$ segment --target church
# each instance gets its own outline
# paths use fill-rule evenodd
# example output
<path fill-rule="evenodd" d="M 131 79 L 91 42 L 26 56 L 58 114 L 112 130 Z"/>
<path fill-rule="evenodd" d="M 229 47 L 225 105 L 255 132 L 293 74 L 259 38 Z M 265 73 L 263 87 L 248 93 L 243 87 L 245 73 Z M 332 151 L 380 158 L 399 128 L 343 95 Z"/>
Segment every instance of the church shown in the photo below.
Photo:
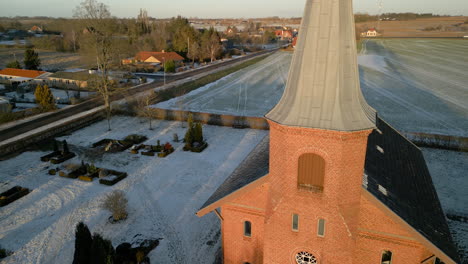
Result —
<path fill-rule="evenodd" d="M 365 101 L 360 88 L 352 0 L 307 0 L 298 40 L 284 94 L 279 103 L 265 116 L 270 126 L 270 132 L 197 212 L 199 218 L 213 211 L 221 220 L 223 258 L 225 264 L 314 264 L 339 264 L 343 263 L 366 264 L 413 264 L 458 263 L 459 259 L 439 200 L 421 151 L 387 123 Z"/>

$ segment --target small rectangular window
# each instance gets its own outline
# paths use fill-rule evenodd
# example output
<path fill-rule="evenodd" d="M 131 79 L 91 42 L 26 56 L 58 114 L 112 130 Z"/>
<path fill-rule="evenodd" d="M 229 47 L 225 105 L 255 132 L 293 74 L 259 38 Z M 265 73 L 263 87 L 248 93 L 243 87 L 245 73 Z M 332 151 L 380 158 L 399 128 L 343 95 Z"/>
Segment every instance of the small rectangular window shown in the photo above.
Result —
<path fill-rule="evenodd" d="M 319 219 L 318 221 L 318 225 L 317 234 L 319 237 L 324 237 L 325 233 L 325 220 L 323 219 Z"/>
<path fill-rule="evenodd" d="M 292 230 L 294 231 L 298 231 L 299 220 L 299 216 L 297 214 L 293 214 L 292 219 Z"/>
<path fill-rule="evenodd" d="M 245 221 L 244 224 L 244 236 L 249 237 L 251 237 L 251 222 L 247 221 Z"/>

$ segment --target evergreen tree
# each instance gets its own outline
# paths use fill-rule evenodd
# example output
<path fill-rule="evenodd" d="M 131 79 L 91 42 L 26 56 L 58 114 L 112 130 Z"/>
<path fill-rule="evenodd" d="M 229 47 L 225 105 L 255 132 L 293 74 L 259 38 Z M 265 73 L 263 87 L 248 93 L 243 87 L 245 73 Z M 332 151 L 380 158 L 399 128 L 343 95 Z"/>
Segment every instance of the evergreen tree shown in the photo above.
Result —
<path fill-rule="evenodd" d="M 193 140 L 195 142 L 202 143 L 203 141 L 203 136 L 202 127 L 201 123 L 196 123 L 194 127 Z"/>
<path fill-rule="evenodd" d="M 194 140 L 194 128 L 193 115 L 190 113 L 188 116 L 187 120 L 188 128 L 186 133 L 184 137 L 185 142 L 186 146 L 191 147 L 192 147 Z"/>
<path fill-rule="evenodd" d="M 25 56 L 24 61 L 25 69 L 32 70 L 38 70 L 39 67 L 41 63 L 39 57 L 38 53 L 33 50 L 35 49 L 27 49 L 25 52 Z"/>
<path fill-rule="evenodd" d="M 188 147 L 192 147 L 193 143 L 193 128 L 189 126 L 186 133 L 184 138 L 185 142 L 185 145 Z"/>
<path fill-rule="evenodd" d="M 82 222 L 81 222 L 76 226 L 75 237 L 76 235 L 75 242 L 75 251 L 74 255 L 73 264 L 85 264 L 90 263 L 92 241 L 92 237 L 90 232 L 87 226 Z"/>
<path fill-rule="evenodd" d="M 40 106 L 42 109 L 47 111 L 56 109 L 55 108 L 55 104 L 53 95 L 51 91 L 47 85 L 38 85 L 36 88 L 35 93 L 35 97 L 36 101 Z"/>
<path fill-rule="evenodd" d="M 193 114 L 189 113 L 187 120 L 188 126 L 188 128 L 192 128 L 193 126 Z"/>
<path fill-rule="evenodd" d="M 63 143 L 63 153 L 66 154 L 70 153 L 68 145 L 66 140 L 64 140 Z"/>
<path fill-rule="evenodd" d="M 94 235 L 93 233 L 90 255 L 91 255 L 89 264 L 112 264 L 115 253 L 114 249 L 111 242 L 110 241 L 105 239 L 100 235 L 96 233 Z"/>
<path fill-rule="evenodd" d="M 12 61 L 7 64 L 6 67 L 7 68 L 21 69 L 21 66 L 19 61 L 17 60 L 13 61 Z"/>

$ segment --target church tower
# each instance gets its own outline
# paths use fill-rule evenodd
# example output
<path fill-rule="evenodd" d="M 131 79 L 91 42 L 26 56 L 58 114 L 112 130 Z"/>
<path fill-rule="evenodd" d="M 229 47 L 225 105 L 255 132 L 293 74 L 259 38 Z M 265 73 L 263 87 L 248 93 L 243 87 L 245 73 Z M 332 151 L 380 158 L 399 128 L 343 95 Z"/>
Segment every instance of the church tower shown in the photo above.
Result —
<path fill-rule="evenodd" d="M 281 100 L 266 116 L 270 125 L 270 162 L 264 236 L 263 263 L 353 263 L 353 259 L 359 218 L 362 181 L 368 136 L 375 127 L 375 111 L 366 103 L 360 90 L 352 0 L 307 0 L 296 49 L 293 59 L 285 92 Z"/>

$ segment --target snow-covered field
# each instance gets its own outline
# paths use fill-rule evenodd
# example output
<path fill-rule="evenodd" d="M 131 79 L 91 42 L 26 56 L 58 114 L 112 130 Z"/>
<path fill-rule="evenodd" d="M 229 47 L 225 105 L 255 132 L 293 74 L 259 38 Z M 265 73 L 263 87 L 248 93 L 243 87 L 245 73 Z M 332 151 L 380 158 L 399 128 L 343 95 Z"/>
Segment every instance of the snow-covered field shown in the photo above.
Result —
<path fill-rule="evenodd" d="M 468 41 L 448 39 L 380 39 L 364 41 L 359 60 L 360 66 L 361 87 L 367 100 L 379 113 L 384 119 L 400 130 L 410 132 L 420 132 L 464 136 L 468 136 L 468 71 Z"/>
<path fill-rule="evenodd" d="M 177 98 L 157 104 L 155 107 L 168 109 L 182 109 L 199 112 L 206 112 L 222 114 L 232 114 L 246 116 L 262 116 L 274 106 L 279 100 L 283 92 L 292 56 L 292 52 L 277 52 L 258 63 L 227 76 L 213 83 L 209 84 L 182 97 Z"/>
<path fill-rule="evenodd" d="M 416 132 L 435 133 L 449 135 L 468 136 L 468 72 L 468 41 L 444 39 L 384 39 L 382 40 L 366 40 L 359 55 L 361 86 L 364 94 L 370 105 L 377 109 L 380 115 L 398 129 L 407 132 Z M 262 116 L 276 104 L 282 95 L 293 53 L 278 52 L 265 60 L 192 92 L 182 97 L 158 104 L 156 107 L 171 109 L 184 109 L 194 111 L 253 116 Z"/>
<path fill-rule="evenodd" d="M 162 238 L 160 246 L 150 253 L 151 263 L 213 263 L 215 252 L 220 247 L 219 221 L 213 213 L 200 219 L 194 214 L 205 201 L 268 132 L 257 130 L 238 130 L 226 127 L 204 126 L 204 134 L 210 145 L 203 153 L 190 153 L 182 151 L 182 143 L 173 143 L 176 152 L 165 158 L 149 157 L 124 153 L 98 155 L 89 149 L 91 144 L 104 138 L 113 138 L 120 139 L 132 133 L 146 135 L 149 139 L 146 143 L 155 144 L 158 138 L 162 142 L 171 141 L 175 132 L 182 138 L 185 131 L 181 122 L 155 121 L 155 130 L 150 131 L 145 120 L 132 117 L 116 117 L 112 119 L 113 130 L 107 133 L 105 121 L 97 123 L 60 139 L 67 139 L 72 150 L 80 156 L 73 159 L 71 163 L 94 162 L 96 166 L 127 172 L 130 176 L 112 187 L 101 185 L 96 181 L 90 183 L 48 175 L 47 170 L 56 167 L 38 160 L 47 152 L 26 152 L 12 159 L 0 162 L 0 192 L 17 185 L 32 189 L 31 193 L 7 206 L 0 209 L 0 246 L 15 252 L 12 256 L 4 260 L 5 263 L 71 263 L 74 250 L 74 227 L 80 220 L 88 224 L 92 232 L 98 232 L 112 241 L 115 246 L 123 242 L 135 242 L 142 239 L 155 239 Z M 107 220 L 110 213 L 99 208 L 103 199 L 111 190 L 125 190 L 129 203 L 129 218 L 122 223 L 110 224 Z"/>

